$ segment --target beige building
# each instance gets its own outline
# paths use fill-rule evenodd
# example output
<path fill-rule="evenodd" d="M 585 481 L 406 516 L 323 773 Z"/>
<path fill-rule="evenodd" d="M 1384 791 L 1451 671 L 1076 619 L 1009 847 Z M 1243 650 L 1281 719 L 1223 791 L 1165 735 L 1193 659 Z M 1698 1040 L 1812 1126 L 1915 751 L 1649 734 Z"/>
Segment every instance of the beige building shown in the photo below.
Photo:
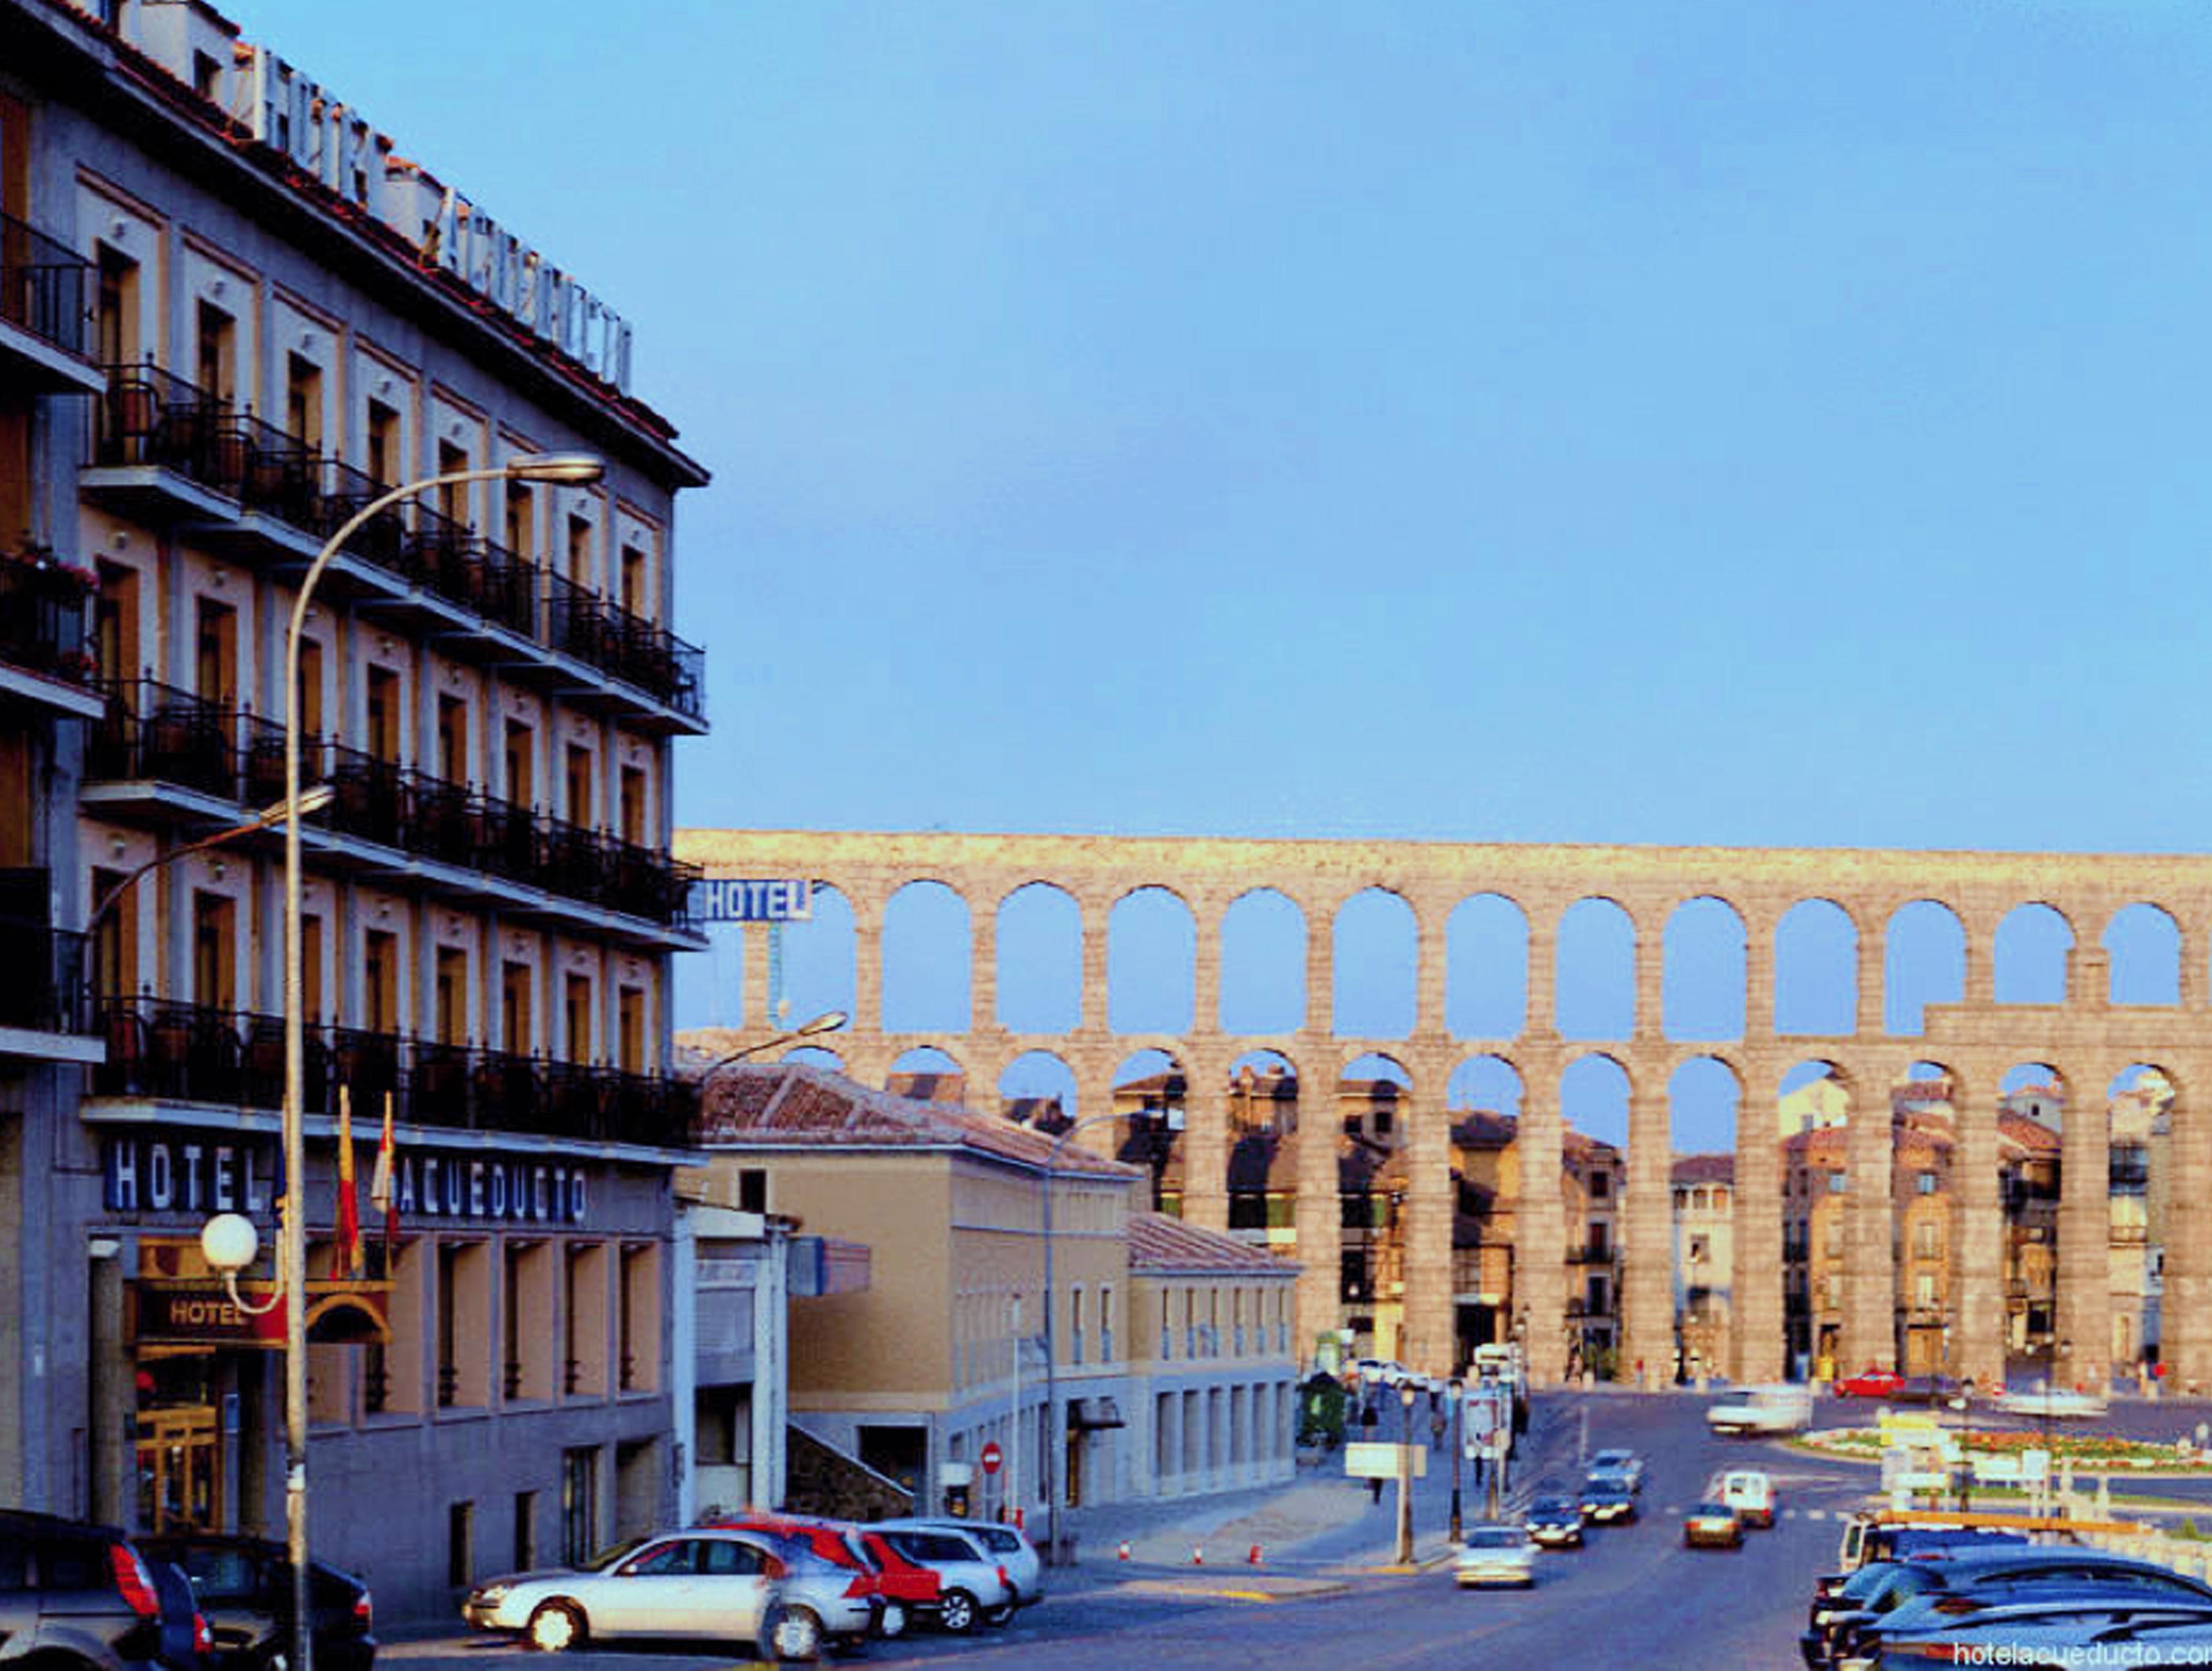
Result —
<path fill-rule="evenodd" d="M 1730 1360 L 1730 1299 L 1733 1264 L 1733 1203 L 1734 1155 L 1722 1152 L 1674 1156 L 1671 1170 L 1675 1245 L 1674 1264 L 1678 1340 L 1677 1377 L 1686 1379 L 1725 1374 Z"/>
<path fill-rule="evenodd" d="M 735 1173 L 739 1196 L 822 1238 L 866 1245 L 872 1274 L 866 1288 L 793 1304 L 788 1354 L 789 1410 L 794 1425 L 912 1492 L 919 1506 L 942 1507 L 950 1485 L 967 1479 L 976 1512 L 1036 1511 L 1053 1477 L 1064 1505 L 1218 1488 L 1290 1474 L 1297 1358 L 1291 1340 L 1297 1270 L 1223 1233 L 1188 1230 L 1149 1213 L 1147 1172 L 1000 1117 L 875 1091 L 812 1066 L 742 1063 L 715 1072 L 705 1086 L 704 1141 L 715 1171 Z M 1043 1342 L 1048 1188 L 1054 1313 L 1049 1407 Z M 687 1036 L 711 1056 L 712 1035 Z"/>

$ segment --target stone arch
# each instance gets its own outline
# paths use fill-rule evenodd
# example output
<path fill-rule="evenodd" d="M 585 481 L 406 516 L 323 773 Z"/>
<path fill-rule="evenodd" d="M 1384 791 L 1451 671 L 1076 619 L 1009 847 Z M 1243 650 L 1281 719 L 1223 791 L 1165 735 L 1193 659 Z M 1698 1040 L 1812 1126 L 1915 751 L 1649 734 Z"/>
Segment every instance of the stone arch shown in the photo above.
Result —
<path fill-rule="evenodd" d="M 1454 906 L 1446 921 L 1446 1028 L 1454 1036 L 1504 1040 L 1518 1037 L 1526 1029 L 1529 1011 L 1528 961 L 1530 929 L 1528 914 L 1516 901 L 1502 893 L 1486 892 L 1467 896 Z"/>
<path fill-rule="evenodd" d="M 1049 1132 L 1060 1130 L 1081 1116 L 1079 1079 L 1072 1065 L 1056 1051 L 1033 1048 L 1014 1056 L 1000 1073 L 997 1089 L 1000 1111 L 1017 1122 Z"/>
<path fill-rule="evenodd" d="M 2112 1004 L 2179 1006 L 2181 1000 L 2183 939 L 2179 923 L 2165 908 L 2144 901 L 2124 906 L 2110 919 L 2100 941 L 2111 962 L 2107 997 Z"/>
<path fill-rule="evenodd" d="M 1553 1023 L 1562 1036 L 1573 1041 L 1624 1040 L 1632 1036 L 1635 1029 L 1637 939 L 1633 916 L 1618 899 L 1593 894 L 1573 902 L 1559 916 L 1555 940 L 1557 981 Z"/>
<path fill-rule="evenodd" d="M 1859 930 L 1849 910 L 1832 898 L 1800 899 L 1784 914 L 1774 933 L 1774 1025 L 1777 1034 L 1845 1036 L 1856 1030 L 1857 1012 L 1857 969 Z"/>
<path fill-rule="evenodd" d="M 749 993 L 758 992 L 766 1008 L 757 1016 L 750 1001 L 744 1006 L 746 1026 L 765 1028 L 784 1025 L 835 1010 L 854 1017 L 855 1025 L 874 1026 L 877 1018 L 863 1016 L 859 1004 L 856 917 L 854 901 L 832 882 L 817 879 L 811 887 L 810 917 L 781 927 L 779 946 L 771 951 L 771 928 L 750 925 L 744 928 L 745 983 Z M 780 1017 L 773 1013 L 779 997 L 786 1012 Z"/>
<path fill-rule="evenodd" d="M 1376 884 L 1357 891 L 1340 902 L 1331 921 L 1332 994 L 1331 1031 L 1339 1037 L 1404 1038 L 1413 1031 L 1418 1007 L 1419 915 L 1410 898 L 1396 889 Z"/>
<path fill-rule="evenodd" d="M 1999 921 L 1992 944 L 1995 1001 L 2002 1004 L 2062 1004 L 2067 1000 L 2069 966 L 2075 940 L 2072 925 L 2063 910 L 2043 902 L 2030 902 L 2014 907 Z"/>
<path fill-rule="evenodd" d="M 1964 1000 L 1968 945 L 1963 921 L 1956 908 L 1941 900 L 1925 897 L 1904 902 L 1891 913 L 1885 926 L 1881 1025 L 1892 1036 L 1917 1036 L 1925 1030 L 1925 1006 L 1931 1003 L 1954 1004 Z M 1861 1011 L 1865 1012 L 1869 993 L 1860 992 Z"/>
<path fill-rule="evenodd" d="M 2174 1109 L 2179 1091 L 2166 1070 L 2154 1062 L 2136 1061 L 2122 1070 L 2106 1088 L 2109 1116 L 2107 1185 L 2111 1229 L 2110 1361 L 2116 1371 L 2135 1376 L 2143 1364 L 2159 1360 L 2162 1346 L 2165 1244 L 2172 1219 Z"/>
<path fill-rule="evenodd" d="M 1662 1243 L 1658 1224 L 1631 1224 L 1629 1252 L 1632 1313 L 1666 1303 L 1668 1330 L 1662 1346 L 1656 1320 L 1631 1323 L 1638 1356 L 1658 1364 L 1661 1378 L 1682 1382 L 1725 1372 L 1735 1361 L 1735 1207 L 1732 1196 L 1744 1079 L 1741 1066 L 1723 1052 L 1682 1053 L 1667 1076 L 1666 1169 L 1634 1156 L 1638 1197 L 1663 1175 L 1670 1208 Z M 1658 1258 L 1666 1249 L 1665 1291 L 1637 1267 Z M 1641 1202 L 1632 1201 L 1632 1217 L 1641 1219 Z"/>
<path fill-rule="evenodd" d="M 1244 1051 L 1229 1067 L 1226 1172 L 1227 1224 L 1231 1230 L 1293 1257 L 1296 1250 L 1296 1208 L 1299 1187 L 1300 1084 L 1295 1062 L 1282 1051 L 1265 1048 Z"/>
<path fill-rule="evenodd" d="M 1745 1033 L 1747 933 L 1742 915 L 1730 902 L 1717 895 L 1705 895 L 1681 902 L 1668 914 L 1662 933 L 1662 1030 L 1669 1040 L 1735 1040 Z"/>
<path fill-rule="evenodd" d="M 932 878 L 916 878 L 898 887 L 884 902 L 882 929 L 883 1027 L 889 1033 L 965 1032 L 971 1024 L 972 927 L 968 901 L 954 886 Z"/>
<path fill-rule="evenodd" d="M 1081 1024 L 1083 921 L 1081 908 L 1072 891 L 1054 883 L 1039 879 L 1024 882 L 1000 898 L 995 910 L 990 955 L 996 991 L 996 1025 L 1015 1033 L 1055 1035 L 1073 1032 Z"/>
<path fill-rule="evenodd" d="M 891 1062 L 891 1075 L 920 1082 L 908 1088 L 904 1093 L 931 1100 L 940 1089 L 951 1090 L 938 1082 L 964 1079 L 964 1070 L 959 1059 L 941 1045 L 934 1042 L 911 1043 Z M 956 1103 L 965 1105 L 964 1095 L 950 1097 Z"/>
<path fill-rule="evenodd" d="M 1522 1075 L 1510 1056 L 1498 1053 L 1481 1053 L 1464 1058 L 1452 1068 L 1447 1082 L 1447 1106 L 1455 1110 L 1480 1110 L 1498 1114 L 1508 1119 L 1518 1118 L 1523 1089 Z"/>
<path fill-rule="evenodd" d="M 1175 888 L 1154 883 L 1127 890 L 1115 900 L 1109 917 L 1106 965 L 1108 1028 L 1115 1034 L 1182 1034 L 1190 1030 L 1195 1017 L 1196 916 L 1185 896 Z"/>
<path fill-rule="evenodd" d="M 1278 887 L 1252 887 L 1237 895 L 1223 911 L 1218 929 L 1221 973 L 1219 1028 L 1238 1035 L 1291 1034 L 1307 1025 L 1305 967 L 1311 951 L 1307 918 L 1296 901 Z M 1257 967 L 1250 967 L 1256 951 Z"/>

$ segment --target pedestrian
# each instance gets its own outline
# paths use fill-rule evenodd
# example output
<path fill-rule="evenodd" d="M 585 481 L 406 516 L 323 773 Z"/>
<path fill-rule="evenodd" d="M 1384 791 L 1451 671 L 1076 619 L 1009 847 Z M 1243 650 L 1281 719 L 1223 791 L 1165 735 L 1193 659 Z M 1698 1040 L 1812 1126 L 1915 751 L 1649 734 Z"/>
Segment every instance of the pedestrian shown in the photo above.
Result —
<path fill-rule="evenodd" d="M 1381 1475 L 1370 1475 L 1370 1500 L 1372 1504 L 1379 1505 L 1382 1498 L 1384 1481 Z"/>

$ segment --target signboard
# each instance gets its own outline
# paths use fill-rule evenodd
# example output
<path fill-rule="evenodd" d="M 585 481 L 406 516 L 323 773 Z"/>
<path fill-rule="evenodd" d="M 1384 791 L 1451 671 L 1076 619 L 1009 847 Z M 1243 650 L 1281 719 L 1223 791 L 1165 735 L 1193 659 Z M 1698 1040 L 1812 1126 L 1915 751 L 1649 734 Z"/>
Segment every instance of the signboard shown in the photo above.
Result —
<path fill-rule="evenodd" d="M 1395 1479 L 1404 1477 L 1425 1478 L 1428 1450 L 1425 1447 L 1370 1442 L 1354 1442 L 1345 1445 L 1345 1471 L 1347 1477 Z"/>
<path fill-rule="evenodd" d="M 220 1280 L 141 1279 L 127 1283 L 126 1336 L 133 1346 L 185 1346 L 283 1350 L 286 1340 L 285 1307 L 276 1283 L 262 1279 L 241 1280 L 237 1286 L 248 1305 L 269 1307 L 257 1313 L 234 1301 Z M 308 1340 L 316 1344 L 389 1344 L 390 1284 L 382 1281 L 309 1279 L 306 1283 Z"/>
<path fill-rule="evenodd" d="M 1977 1481 L 1990 1483 L 2009 1483 L 2021 1481 L 2023 1477 L 2022 1459 L 2017 1455 L 1977 1455 L 1972 1460 L 1972 1472 Z"/>
<path fill-rule="evenodd" d="M 994 1440 L 986 1443 L 981 1450 L 979 1459 L 983 1473 L 988 1477 L 998 1474 L 1003 1463 L 1003 1453 L 1000 1445 Z"/>
<path fill-rule="evenodd" d="M 811 882 L 803 879 L 709 878 L 693 883 L 689 904 L 692 919 L 702 923 L 780 922 L 811 919 Z"/>

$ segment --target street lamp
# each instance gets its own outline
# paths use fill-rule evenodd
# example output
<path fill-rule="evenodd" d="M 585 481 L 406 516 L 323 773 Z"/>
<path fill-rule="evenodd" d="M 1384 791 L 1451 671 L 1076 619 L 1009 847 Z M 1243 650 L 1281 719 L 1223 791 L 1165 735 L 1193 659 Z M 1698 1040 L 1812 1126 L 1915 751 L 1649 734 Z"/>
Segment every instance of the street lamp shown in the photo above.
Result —
<path fill-rule="evenodd" d="M 1400 1382 L 1399 1391 L 1401 1410 L 1401 1436 L 1398 1449 L 1395 1564 L 1401 1565 L 1411 1565 L 1413 1551 L 1410 1486 L 1413 1447 L 1412 1442 L 1413 1413 L 1419 1392 L 1411 1378 Z"/>
<path fill-rule="evenodd" d="M 1059 1431 L 1056 1376 L 1054 1245 L 1053 1182 L 1059 1159 L 1068 1141 L 1086 1126 L 1125 1117 L 1118 1111 L 1109 1109 L 1076 1119 L 1055 1137 L 1045 1164 L 1042 1223 L 1043 1252 L 1042 1341 L 1044 1358 L 1044 1454 L 1042 1478 L 1047 1505 L 1047 1562 L 1057 1563 L 1060 1556 Z M 1165 1115 L 1170 1130 L 1181 1130 L 1182 1109 L 1170 1107 Z"/>
<path fill-rule="evenodd" d="M 1462 1473 L 1464 1428 L 1464 1381 L 1455 1375 L 1448 1382 L 1448 1395 L 1451 1407 L 1451 1453 L 1452 1475 L 1449 1529 L 1450 1540 L 1456 1545 L 1462 1540 Z"/>
<path fill-rule="evenodd" d="M 245 821 L 217 830 L 143 861 L 111 884 L 95 902 L 87 921 L 85 933 L 94 933 L 125 894 L 150 872 L 197 854 L 274 827 L 291 817 L 289 801 L 281 801 L 263 808 Z M 305 818 L 327 808 L 336 799 L 336 787 L 326 783 L 310 787 L 299 799 L 298 816 Z"/>
<path fill-rule="evenodd" d="M 403 500 L 432 489 L 490 480 L 581 486 L 601 479 L 605 463 L 592 456 L 572 453 L 523 453 L 498 466 L 441 473 L 397 486 L 372 499 L 331 535 L 301 576 L 287 628 L 284 667 L 284 1088 L 282 1109 L 282 1150 L 286 1179 L 278 1255 L 284 1303 L 286 1498 L 287 1546 L 293 1575 L 293 1671 L 313 1671 L 307 1453 L 308 1416 L 307 1358 L 304 1113 L 305 1060 L 301 816 L 300 653 L 307 613 L 317 583 L 333 556 L 372 518 Z"/>
<path fill-rule="evenodd" d="M 706 1083 L 714 1074 L 763 1052 L 800 1040 L 841 1030 L 848 1024 L 850 1017 L 844 1012 L 833 1010 L 820 1013 L 798 1026 L 725 1054 L 710 1062 L 701 1072 L 697 1083 L 702 1099 Z"/>

